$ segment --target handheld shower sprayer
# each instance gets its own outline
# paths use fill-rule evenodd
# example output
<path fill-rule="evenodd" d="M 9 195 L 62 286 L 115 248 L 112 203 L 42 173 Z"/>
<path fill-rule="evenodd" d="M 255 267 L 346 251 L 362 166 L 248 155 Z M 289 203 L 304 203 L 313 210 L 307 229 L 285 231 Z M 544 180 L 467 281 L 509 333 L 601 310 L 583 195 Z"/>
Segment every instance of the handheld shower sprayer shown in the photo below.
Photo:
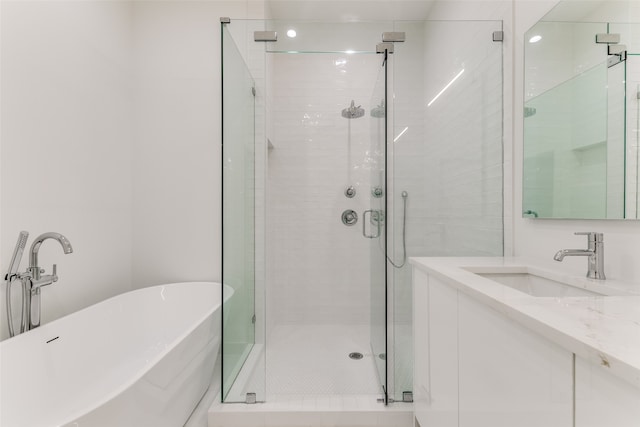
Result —
<path fill-rule="evenodd" d="M 399 264 L 394 263 L 394 262 L 388 255 L 387 258 L 391 265 L 396 268 L 401 268 L 405 265 L 407 260 L 406 241 L 406 213 L 408 193 L 407 191 L 402 191 L 401 195 L 403 199 L 403 212 L 402 233 L 402 237 L 403 255 L 402 262 Z"/>
<path fill-rule="evenodd" d="M 7 318 L 10 336 L 13 337 L 15 334 L 15 329 L 13 323 L 13 319 L 11 305 L 11 289 L 13 282 L 17 276 L 16 275 L 27 241 L 29 234 L 27 231 L 20 231 L 18 238 L 9 266 L 8 270 L 5 276 L 6 292 Z M 20 332 L 24 332 L 26 326 L 25 317 L 25 310 L 24 308 L 26 303 L 25 290 L 25 284 L 23 281 L 23 308 L 21 312 L 21 321 Z"/>

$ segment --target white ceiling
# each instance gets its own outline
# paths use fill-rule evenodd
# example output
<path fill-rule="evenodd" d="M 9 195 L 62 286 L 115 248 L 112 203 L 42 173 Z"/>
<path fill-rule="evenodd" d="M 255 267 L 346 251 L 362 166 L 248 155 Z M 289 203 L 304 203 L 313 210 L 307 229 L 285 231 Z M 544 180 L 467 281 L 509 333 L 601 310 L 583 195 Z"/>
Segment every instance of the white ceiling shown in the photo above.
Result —
<path fill-rule="evenodd" d="M 426 18 L 435 0 L 308 0 L 266 0 L 267 17 L 274 19 L 309 20 L 337 22 L 403 20 L 420 20 Z"/>

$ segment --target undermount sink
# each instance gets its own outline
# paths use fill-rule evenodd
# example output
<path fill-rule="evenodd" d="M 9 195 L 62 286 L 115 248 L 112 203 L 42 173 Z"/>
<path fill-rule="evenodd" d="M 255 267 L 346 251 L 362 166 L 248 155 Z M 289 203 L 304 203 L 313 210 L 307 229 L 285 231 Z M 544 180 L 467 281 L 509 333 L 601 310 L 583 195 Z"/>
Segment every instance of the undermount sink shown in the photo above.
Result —
<path fill-rule="evenodd" d="M 529 273 L 520 273 L 504 272 L 494 273 L 474 273 L 480 276 L 494 281 L 524 293 L 537 297 L 567 297 L 590 296 L 601 296 L 602 294 L 588 290 L 569 285 Z"/>

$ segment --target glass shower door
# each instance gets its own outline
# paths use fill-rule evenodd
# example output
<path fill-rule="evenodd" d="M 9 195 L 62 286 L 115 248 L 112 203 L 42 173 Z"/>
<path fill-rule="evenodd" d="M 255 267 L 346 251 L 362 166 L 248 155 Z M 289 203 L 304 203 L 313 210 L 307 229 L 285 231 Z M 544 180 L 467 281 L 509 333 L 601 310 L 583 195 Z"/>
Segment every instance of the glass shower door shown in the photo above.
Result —
<path fill-rule="evenodd" d="M 223 298 L 222 313 L 222 401 L 238 401 L 239 392 L 229 397 L 229 393 L 254 345 L 256 336 L 255 323 L 255 153 L 255 83 L 227 27 L 222 25 L 223 133 L 222 161 L 223 181 L 222 220 L 223 224 L 222 265 Z"/>
<path fill-rule="evenodd" d="M 387 374 L 387 297 L 386 228 L 385 224 L 386 208 L 386 173 L 387 119 L 387 52 L 382 55 L 382 62 L 371 99 L 370 121 L 371 125 L 371 143 L 369 149 L 368 162 L 370 170 L 370 177 L 369 208 L 363 213 L 363 236 L 370 240 L 369 248 L 370 252 L 370 295 L 371 301 L 370 332 L 370 343 L 385 405 L 388 401 Z"/>

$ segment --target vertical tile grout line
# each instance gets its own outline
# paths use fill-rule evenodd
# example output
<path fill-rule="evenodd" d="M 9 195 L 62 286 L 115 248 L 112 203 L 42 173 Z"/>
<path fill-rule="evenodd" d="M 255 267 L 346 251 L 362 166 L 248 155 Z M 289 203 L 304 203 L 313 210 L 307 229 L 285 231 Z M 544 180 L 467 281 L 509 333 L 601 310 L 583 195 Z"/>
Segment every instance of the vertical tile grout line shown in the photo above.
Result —
<path fill-rule="evenodd" d="M 572 427 L 576 427 L 576 357 L 575 353 L 572 353 Z"/>
<path fill-rule="evenodd" d="M 457 386 L 456 391 L 457 397 L 456 401 L 457 407 L 457 421 L 458 427 L 460 424 L 460 362 L 460 342 L 459 331 L 460 327 L 459 292 L 460 291 L 456 290 L 456 351 L 457 379 Z"/>

